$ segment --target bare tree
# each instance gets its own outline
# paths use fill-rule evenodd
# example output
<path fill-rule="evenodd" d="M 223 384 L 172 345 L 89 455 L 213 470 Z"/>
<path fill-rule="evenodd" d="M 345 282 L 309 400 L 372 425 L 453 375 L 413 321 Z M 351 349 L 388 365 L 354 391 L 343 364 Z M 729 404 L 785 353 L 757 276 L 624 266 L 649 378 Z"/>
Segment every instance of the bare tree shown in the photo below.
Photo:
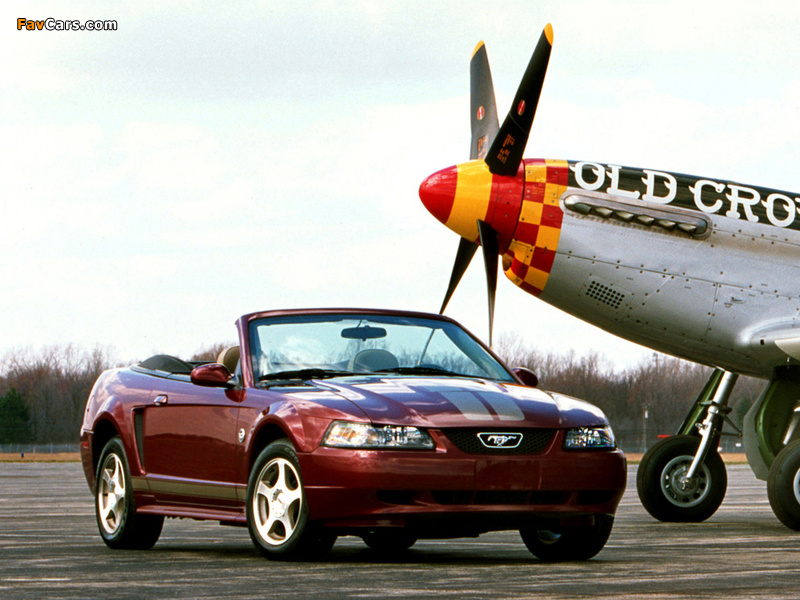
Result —
<path fill-rule="evenodd" d="M 211 345 L 203 347 L 196 352 L 189 360 L 191 361 L 208 362 L 216 361 L 222 351 L 232 346 L 237 345 L 238 347 L 238 343 L 224 342 L 220 342 Z"/>
<path fill-rule="evenodd" d="M 660 436 L 671 435 L 677 432 L 712 372 L 711 368 L 653 352 L 650 359 L 624 370 L 616 370 L 599 354 L 592 352 L 584 355 L 544 353 L 528 347 L 518 336 L 505 334 L 499 337 L 495 350 L 509 365 L 529 367 L 538 374 L 542 388 L 587 400 L 603 409 L 611 422 L 623 447 L 644 450 L 653 444 Z M 766 381 L 740 376 L 729 403 L 736 424 L 740 427 L 745 413 L 758 397 Z"/>
<path fill-rule="evenodd" d="M 0 393 L 14 387 L 19 392 L 28 408 L 34 430 L 35 443 L 63 443 L 74 442 L 77 438 L 84 407 L 94 382 L 102 371 L 111 366 L 112 362 L 108 350 L 97 348 L 87 352 L 70 345 L 46 347 L 37 352 L 30 349 L 15 351 L 7 354 L 2 360 L 3 374 L 0 380 Z"/>
<path fill-rule="evenodd" d="M 505 334 L 499 338 L 495 350 L 510 365 L 530 368 L 538 374 L 541 388 L 584 399 L 600 407 L 609 418 L 624 448 L 640 449 L 651 445 L 659 436 L 676 433 L 710 373 L 710 368 L 658 354 L 628 369 L 617 370 L 598 352 L 557 354 L 535 350 L 518 336 Z M 85 404 L 94 383 L 102 371 L 120 364 L 108 349 L 96 348 L 87 351 L 72 345 L 53 345 L 36 351 L 27 349 L 10 352 L 0 360 L 0 398 L 15 388 L 26 406 L 36 443 L 74 443 L 77 439 Z M 734 420 L 740 425 L 745 412 L 756 400 L 765 384 L 763 380 L 741 377 L 736 386 L 730 403 Z M 189 359 L 195 361 L 215 361 L 220 352 L 233 343 L 217 343 L 200 349 Z"/>

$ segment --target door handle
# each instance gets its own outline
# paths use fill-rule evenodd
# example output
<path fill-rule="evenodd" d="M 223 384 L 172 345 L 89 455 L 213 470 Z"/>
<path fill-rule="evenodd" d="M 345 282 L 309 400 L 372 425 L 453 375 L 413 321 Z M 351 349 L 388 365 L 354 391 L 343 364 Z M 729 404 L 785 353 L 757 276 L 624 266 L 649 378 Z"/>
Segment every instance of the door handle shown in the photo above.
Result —
<path fill-rule="evenodd" d="M 168 402 L 168 396 L 166 395 L 158 395 L 153 401 L 155 405 L 166 405 Z"/>

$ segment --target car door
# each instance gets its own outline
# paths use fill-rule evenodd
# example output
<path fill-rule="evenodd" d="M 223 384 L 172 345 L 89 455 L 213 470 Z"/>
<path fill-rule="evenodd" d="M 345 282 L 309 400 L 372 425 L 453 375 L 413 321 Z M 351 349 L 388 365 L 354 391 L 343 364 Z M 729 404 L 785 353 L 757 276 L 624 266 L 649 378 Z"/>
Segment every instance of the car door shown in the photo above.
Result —
<path fill-rule="evenodd" d="M 235 505 L 239 499 L 236 485 L 236 453 L 238 444 L 237 421 L 239 406 L 233 393 L 222 388 L 205 388 L 183 381 L 164 379 L 154 386 L 149 403 L 143 410 L 142 431 L 143 462 L 149 486 L 159 502 L 200 505 L 223 508 Z"/>

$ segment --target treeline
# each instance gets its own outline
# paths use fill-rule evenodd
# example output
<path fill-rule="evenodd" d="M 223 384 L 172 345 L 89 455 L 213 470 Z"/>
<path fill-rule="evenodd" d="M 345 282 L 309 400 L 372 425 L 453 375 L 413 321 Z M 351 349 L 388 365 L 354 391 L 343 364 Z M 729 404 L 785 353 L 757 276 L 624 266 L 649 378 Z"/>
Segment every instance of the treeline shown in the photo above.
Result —
<path fill-rule="evenodd" d="M 56 345 L 45 347 L 38 351 L 28 349 L 7 354 L 0 362 L 0 444 L 72 444 L 77 443 L 87 399 L 98 376 L 105 370 L 129 364 L 134 361 L 122 363 L 109 349 L 97 348 L 88 351 L 72 345 Z M 218 354 L 227 345 L 220 343 L 200 350 L 188 360 L 215 360 Z"/>
<path fill-rule="evenodd" d="M 77 442 L 84 409 L 93 384 L 102 371 L 116 365 L 109 351 L 98 348 L 88 351 L 80 349 L 72 345 L 45 347 L 39 351 L 27 350 L 7 354 L 3 359 L 0 374 L 0 444 L 13 443 L 60 444 Z"/>
<path fill-rule="evenodd" d="M 674 434 L 679 428 L 712 372 L 711 368 L 656 353 L 650 359 L 625 369 L 617 370 L 601 355 L 595 352 L 584 355 L 543 353 L 527 346 L 518 338 L 507 335 L 500 338 L 495 351 L 511 366 L 524 366 L 537 373 L 541 388 L 584 399 L 600 407 L 608 417 L 623 448 L 630 451 L 642 451 L 657 441 L 659 436 Z M 766 384 L 765 380 L 740 376 L 728 405 L 732 408 L 730 417 L 740 428 L 747 410 L 757 399 Z M 735 450 L 735 440 L 723 438 L 723 449 Z"/>
<path fill-rule="evenodd" d="M 526 366 L 538 374 L 541 388 L 559 392 L 587 400 L 600 407 L 609 418 L 624 450 L 638 451 L 653 444 L 659 435 L 672 434 L 679 427 L 711 372 L 709 368 L 657 354 L 650 359 L 627 369 L 614 368 L 608 360 L 598 353 L 582 355 L 545 353 L 531 348 L 512 336 L 500 337 L 495 349 L 510 366 Z M 94 382 L 102 371 L 122 364 L 106 349 L 83 350 L 70 345 L 46 347 L 37 352 L 29 350 L 6 355 L 0 364 L 0 443 L 65 444 L 77 442 L 85 404 Z M 733 420 L 740 425 L 746 411 L 758 396 L 765 381 L 741 377 L 735 388 L 731 403 Z M 190 360 L 213 360 L 226 344 L 218 344 L 198 351 Z"/>

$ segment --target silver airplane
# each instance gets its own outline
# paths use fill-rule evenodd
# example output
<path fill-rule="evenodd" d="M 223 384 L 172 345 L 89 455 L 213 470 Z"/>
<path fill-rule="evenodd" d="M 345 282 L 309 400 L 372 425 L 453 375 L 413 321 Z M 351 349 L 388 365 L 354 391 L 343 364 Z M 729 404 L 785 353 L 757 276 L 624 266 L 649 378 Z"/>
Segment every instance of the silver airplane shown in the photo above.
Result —
<path fill-rule="evenodd" d="M 489 330 L 490 344 L 499 257 L 505 274 L 517 286 L 557 308 L 629 340 L 672 355 L 716 368 L 676 434 L 655 444 L 643 457 L 637 476 L 637 489 L 644 508 L 661 521 L 702 522 L 714 513 L 724 498 L 728 478 L 717 447 L 730 411 L 728 399 L 740 373 L 770 381 L 746 416 L 741 434 L 748 462 L 756 476 L 767 481 L 768 498 L 777 517 L 789 528 L 800 531 L 800 291 L 800 194 L 708 178 L 594 162 L 523 158 L 551 52 L 554 31 L 547 25 L 531 58 L 508 114 L 500 128 L 485 45 L 478 44 L 471 60 L 471 161 L 435 172 L 422 183 L 419 196 L 429 212 L 461 238 L 442 313 L 478 247 L 482 248 L 489 292 Z"/>

